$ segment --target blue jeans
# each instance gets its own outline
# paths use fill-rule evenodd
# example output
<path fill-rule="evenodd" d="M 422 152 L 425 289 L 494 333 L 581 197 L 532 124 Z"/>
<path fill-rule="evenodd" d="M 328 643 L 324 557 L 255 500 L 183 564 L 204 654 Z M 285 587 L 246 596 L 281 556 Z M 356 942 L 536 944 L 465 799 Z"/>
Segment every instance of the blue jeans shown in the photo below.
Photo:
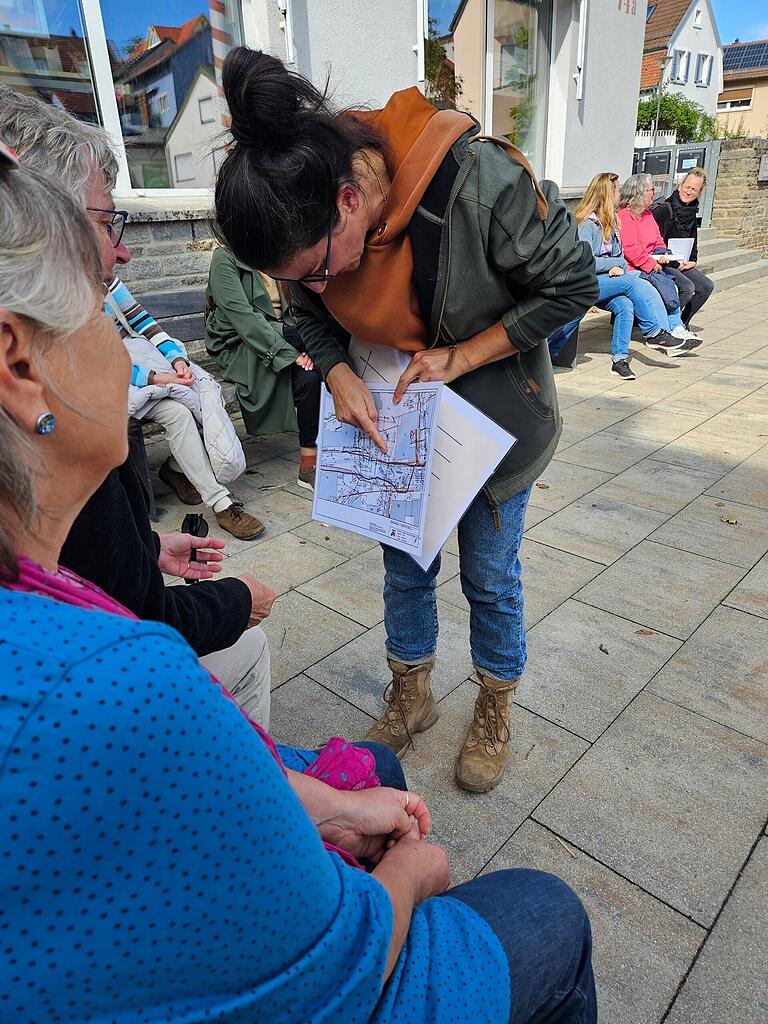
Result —
<path fill-rule="evenodd" d="M 487 874 L 449 890 L 445 895 L 461 900 L 483 917 L 497 935 L 508 958 L 511 993 L 510 1024 L 597 1024 L 597 1002 L 591 960 L 591 929 L 587 914 L 577 897 L 564 882 L 552 875 L 527 869 L 513 869 Z"/>
<path fill-rule="evenodd" d="M 374 742 L 354 742 L 355 747 L 364 747 L 373 754 L 376 764 L 376 771 L 382 787 L 391 787 L 405 791 L 407 787 L 404 775 L 398 758 L 387 746 Z M 297 772 L 303 772 L 316 758 L 320 752 L 319 750 L 305 750 L 288 746 L 277 744 L 278 750 L 285 766 Z"/>
<path fill-rule="evenodd" d="M 470 649 L 475 667 L 501 680 L 518 679 L 524 670 L 526 659 L 525 629 L 519 551 L 530 487 L 501 504 L 498 509 L 498 529 L 489 502 L 482 490 L 474 500 L 458 525 L 458 538 L 461 588 L 470 606 Z M 382 544 L 385 570 L 384 588 L 386 644 L 388 657 L 406 664 L 420 664 L 433 659 L 437 648 L 438 622 L 435 588 L 441 562 L 440 554 L 425 573 L 408 554 Z"/>
<path fill-rule="evenodd" d="M 670 320 L 662 299 L 657 290 L 636 271 L 626 271 L 623 276 L 611 277 L 605 272 L 597 276 L 600 293 L 597 305 L 612 312 L 614 316 L 612 343 L 612 356 L 614 361 L 627 357 L 635 318 L 637 318 L 644 336 L 656 335 L 660 330 L 670 331 Z"/>

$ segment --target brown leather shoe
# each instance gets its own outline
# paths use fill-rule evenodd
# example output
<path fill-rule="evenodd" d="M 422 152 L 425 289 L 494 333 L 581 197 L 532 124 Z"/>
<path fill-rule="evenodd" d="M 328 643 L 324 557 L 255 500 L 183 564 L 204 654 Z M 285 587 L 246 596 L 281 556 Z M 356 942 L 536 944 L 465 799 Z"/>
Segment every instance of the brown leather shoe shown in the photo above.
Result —
<path fill-rule="evenodd" d="M 171 468 L 167 459 L 158 471 L 159 478 L 170 487 L 184 504 L 191 505 L 197 505 L 202 504 L 203 499 L 198 491 L 185 475 Z"/>
<path fill-rule="evenodd" d="M 265 529 L 264 525 L 255 517 L 246 511 L 242 502 L 236 501 L 222 511 L 214 513 L 218 524 L 224 529 L 238 539 L 249 540 L 254 539 L 261 535 Z"/>
<path fill-rule="evenodd" d="M 437 721 L 439 715 L 430 685 L 431 672 L 435 664 L 434 660 L 410 668 L 404 664 L 388 658 L 388 663 L 392 673 L 392 680 L 385 690 L 384 697 L 388 704 L 388 708 L 364 738 L 368 741 L 382 743 L 397 754 L 409 744 L 413 746 L 413 734 L 426 731 Z"/>
<path fill-rule="evenodd" d="M 475 704 L 474 716 L 456 765 L 455 778 L 460 787 L 471 792 L 485 793 L 495 788 L 502 779 L 507 763 L 510 734 L 509 727 L 509 712 L 512 699 L 519 680 L 502 681 L 475 669 L 480 688 Z"/>

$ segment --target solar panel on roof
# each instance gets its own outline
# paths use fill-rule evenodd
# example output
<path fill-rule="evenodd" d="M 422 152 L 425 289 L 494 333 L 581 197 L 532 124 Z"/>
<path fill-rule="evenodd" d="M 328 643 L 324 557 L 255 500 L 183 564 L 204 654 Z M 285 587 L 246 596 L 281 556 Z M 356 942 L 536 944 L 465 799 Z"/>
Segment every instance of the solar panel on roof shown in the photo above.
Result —
<path fill-rule="evenodd" d="M 723 48 L 723 65 L 724 71 L 739 71 L 768 66 L 768 40 L 757 43 L 750 43 L 728 47 Z"/>

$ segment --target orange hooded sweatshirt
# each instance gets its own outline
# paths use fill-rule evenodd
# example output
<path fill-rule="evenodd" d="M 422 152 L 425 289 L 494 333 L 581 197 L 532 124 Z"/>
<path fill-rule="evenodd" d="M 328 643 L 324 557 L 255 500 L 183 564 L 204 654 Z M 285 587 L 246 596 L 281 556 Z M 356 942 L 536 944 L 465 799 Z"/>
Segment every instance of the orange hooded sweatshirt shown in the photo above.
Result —
<path fill-rule="evenodd" d="M 426 348 L 429 342 L 428 328 L 420 317 L 415 289 L 412 282 L 413 258 L 411 243 L 407 228 L 416 209 L 445 156 L 456 141 L 476 123 L 470 116 L 453 110 L 438 110 L 426 100 L 415 86 L 395 93 L 380 111 L 356 112 L 354 116 L 369 123 L 387 139 L 392 157 L 394 174 L 378 227 L 367 238 L 359 267 L 329 282 L 322 295 L 323 302 L 338 323 L 360 340 L 413 352 Z"/>

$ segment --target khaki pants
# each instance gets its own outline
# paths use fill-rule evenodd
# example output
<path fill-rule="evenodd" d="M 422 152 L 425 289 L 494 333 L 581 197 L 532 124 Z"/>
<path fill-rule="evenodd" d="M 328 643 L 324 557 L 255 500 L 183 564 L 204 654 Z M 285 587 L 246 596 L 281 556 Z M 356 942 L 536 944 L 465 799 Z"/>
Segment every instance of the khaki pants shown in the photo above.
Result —
<path fill-rule="evenodd" d="M 146 418 L 163 425 L 172 457 L 171 468 L 181 471 L 197 489 L 206 505 L 212 507 L 219 501 L 229 497 L 228 488 L 220 484 L 216 479 L 195 418 L 191 411 L 180 402 L 172 399 L 163 399 L 156 404 Z"/>
<path fill-rule="evenodd" d="M 266 636 L 259 625 L 246 630 L 234 645 L 221 651 L 214 652 L 199 659 L 201 665 L 221 682 L 247 714 L 263 728 L 268 730 L 270 709 L 270 656 Z"/>

